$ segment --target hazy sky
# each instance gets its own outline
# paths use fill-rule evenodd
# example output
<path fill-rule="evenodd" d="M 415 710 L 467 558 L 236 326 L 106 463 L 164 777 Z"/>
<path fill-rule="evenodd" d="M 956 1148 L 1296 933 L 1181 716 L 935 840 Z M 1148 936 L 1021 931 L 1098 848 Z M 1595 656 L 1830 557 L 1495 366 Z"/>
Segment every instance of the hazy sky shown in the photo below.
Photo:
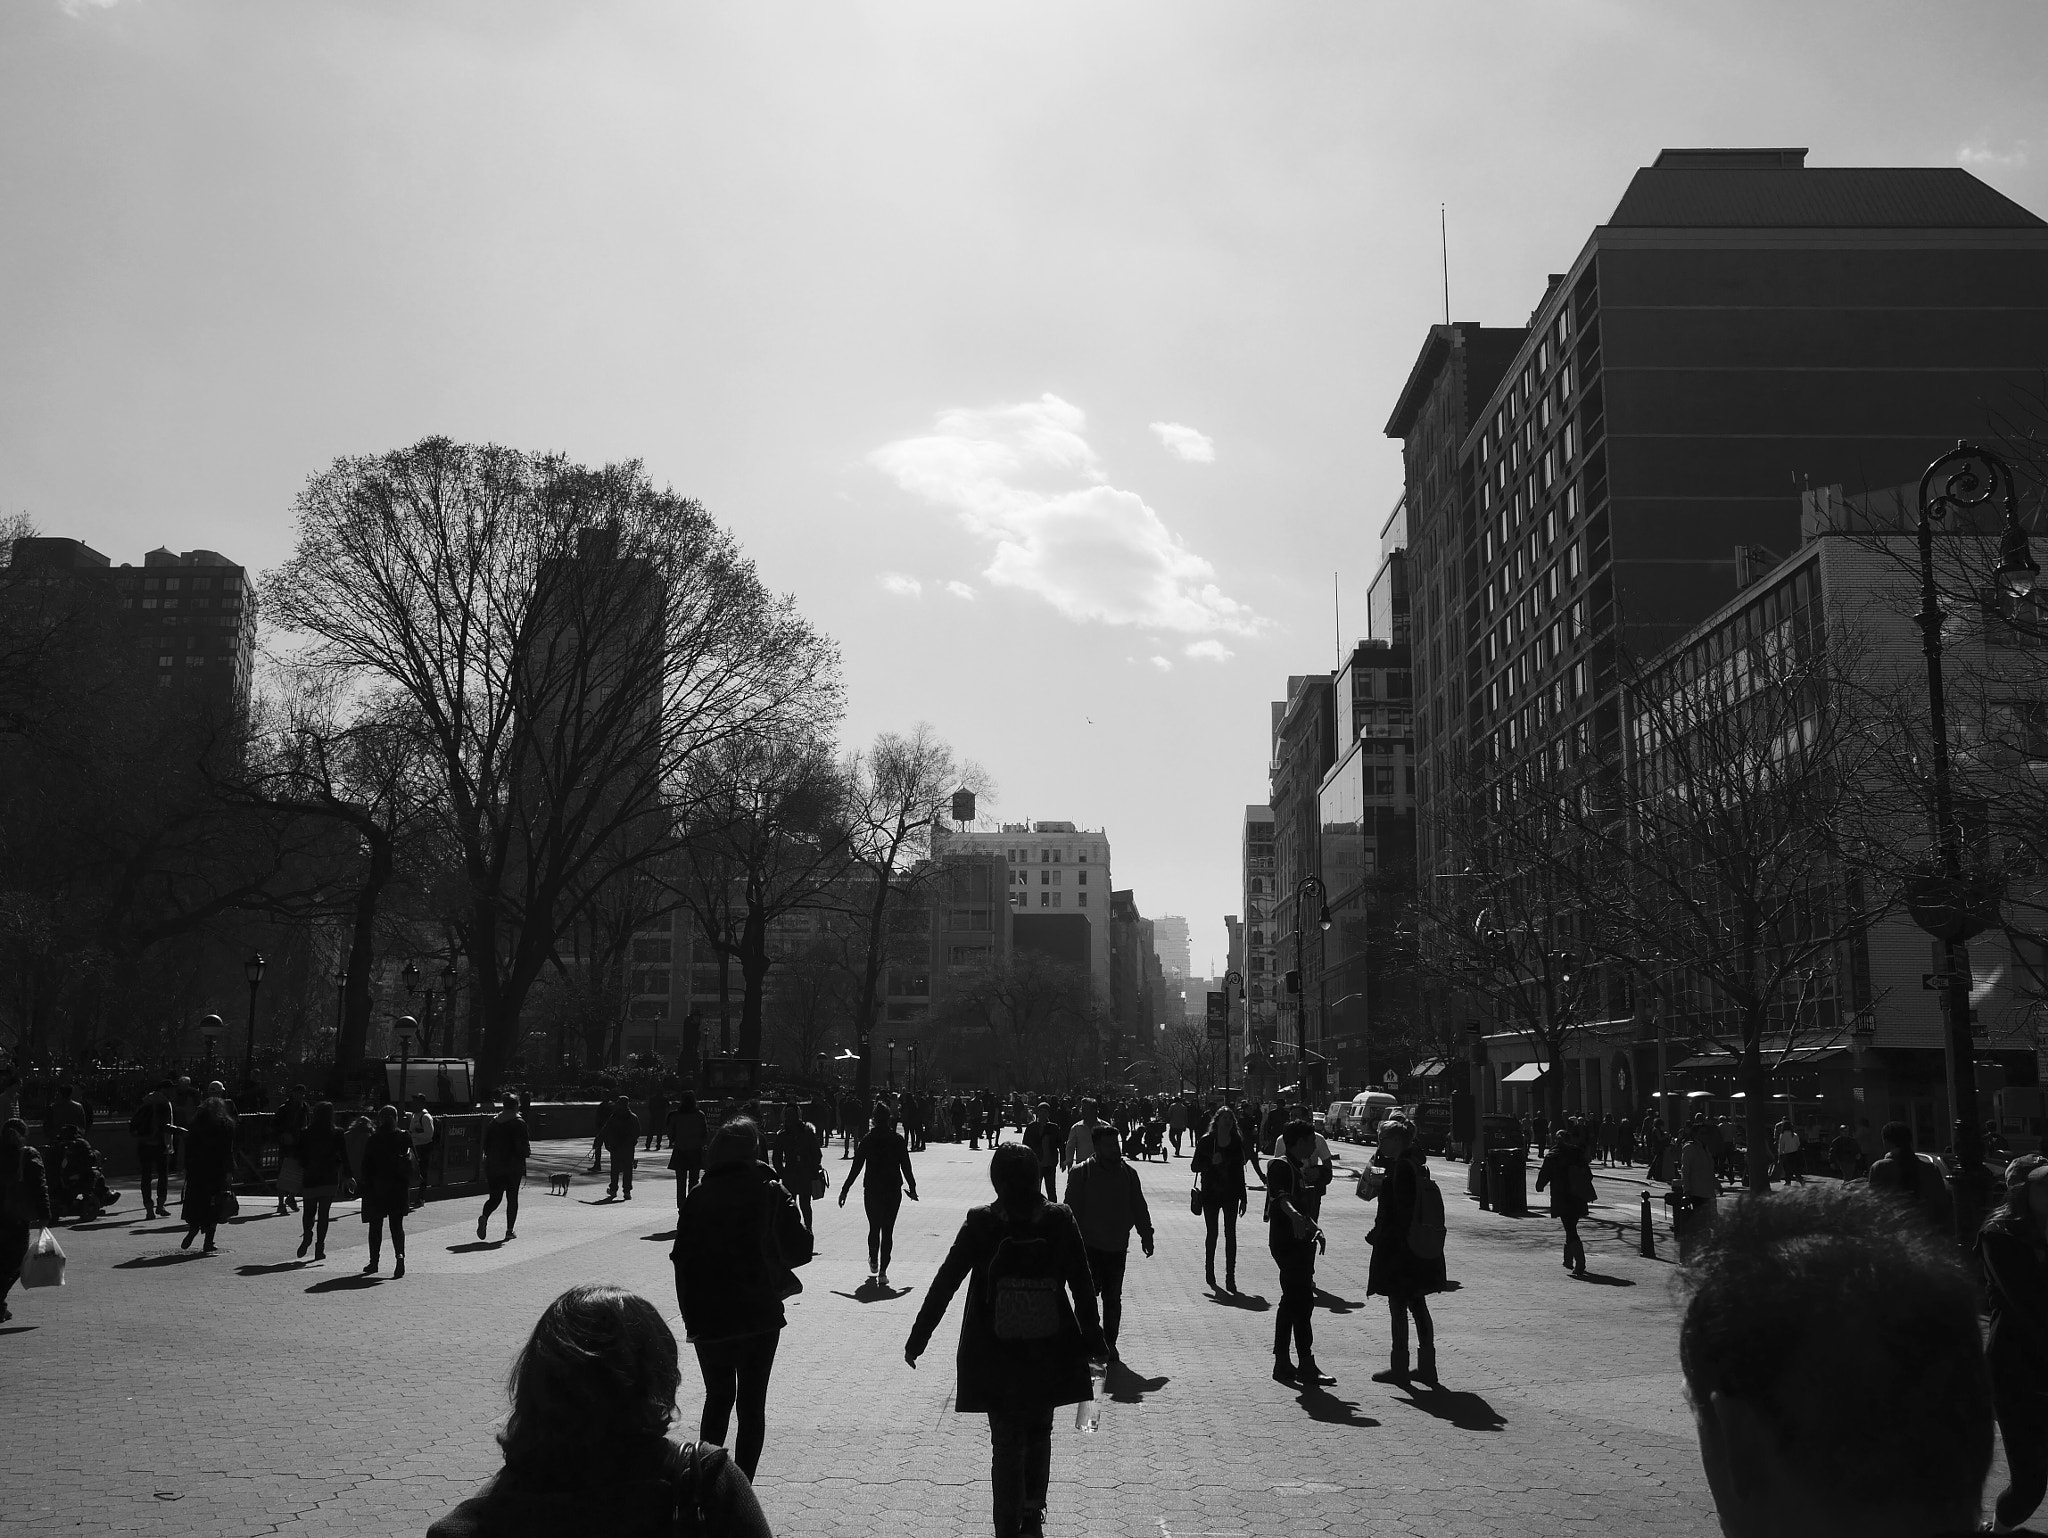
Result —
<path fill-rule="evenodd" d="M 0 505 L 130 562 L 157 544 L 213 547 L 261 569 L 285 557 L 294 492 L 330 459 L 442 435 L 646 463 L 654 477 L 706 502 L 845 650 L 852 740 L 926 718 L 997 779 L 996 814 L 1107 826 L 1117 878 L 1148 912 L 1188 915 L 1197 969 L 1222 958 L 1243 803 L 1264 800 L 1269 699 L 1335 657 L 1331 572 L 1341 573 L 1346 634 L 1360 631 L 1378 527 L 1399 491 L 1399 453 L 1381 431 L 1428 323 L 1442 318 L 1437 206 L 1447 204 L 1456 318 L 1515 325 L 1661 146 L 1806 145 L 1813 165 L 1966 165 L 2027 206 L 2048 213 L 2048 4 L 1757 4 L 983 3 L 202 3 L 198 0 L 0 0 Z"/>

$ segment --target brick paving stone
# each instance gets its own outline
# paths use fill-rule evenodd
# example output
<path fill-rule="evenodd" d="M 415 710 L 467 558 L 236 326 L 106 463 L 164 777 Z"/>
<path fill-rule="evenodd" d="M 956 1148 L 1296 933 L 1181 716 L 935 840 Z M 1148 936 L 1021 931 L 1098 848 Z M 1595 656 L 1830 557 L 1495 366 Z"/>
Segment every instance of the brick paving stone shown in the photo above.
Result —
<path fill-rule="evenodd" d="M 1220 1302 L 1203 1287 L 1201 1221 L 1188 1212 L 1186 1162 L 1139 1164 L 1159 1231 L 1158 1256 L 1129 1261 L 1121 1373 L 1095 1432 L 1078 1431 L 1070 1408 L 1056 1422 L 1049 1532 L 1088 1538 L 1269 1538 L 1281 1534 L 1550 1535 L 1599 1530 L 1703 1538 L 1716 1532 L 1678 1376 L 1668 1234 L 1656 1262 L 1636 1254 L 1635 1186 L 1616 1180 L 1605 1226 L 1589 1231 L 1594 1283 L 1565 1276 L 1554 1222 L 1484 1214 L 1462 1198 L 1463 1166 L 1447 1166 L 1451 1270 L 1462 1290 L 1435 1300 L 1444 1393 L 1412 1392 L 1368 1380 L 1386 1361 L 1387 1313 L 1365 1294 L 1368 1209 L 1341 1183 L 1328 1197 L 1316 1351 L 1338 1384 L 1318 1394 L 1286 1388 L 1269 1378 L 1275 1273 L 1255 1211 L 1241 1229 L 1240 1300 Z M 113 1221 L 64 1232 L 69 1286 L 15 1297 L 16 1320 L 0 1337 L 0 1534 L 417 1534 L 491 1474 L 509 1364 L 543 1305 L 569 1285 L 606 1280 L 642 1291 L 676 1321 L 667 1247 L 675 1193 L 659 1154 L 642 1157 L 633 1203 L 601 1203 L 602 1181 L 580 1174 L 566 1198 L 529 1182 L 516 1242 L 475 1245 L 476 1200 L 437 1202 L 411 1217 L 407 1279 L 362 1279 L 365 1233 L 351 1205 L 338 1213 L 326 1266 L 295 1264 L 299 1220 L 258 1211 L 221 1230 L 226 1254 L 206 1260 L 177 1251 L 175 1224 Z M 960 1300 L 916 1372 L 901 1362 L 903 1340 L 964 1210 L 987 1199 L 986 1154 L 937 1144 L 917 1159 L 923 1201 L 903 1207 L 889 1298 L 863 1302 L 864 1228 L 858 1205 L 818 1204 L 819 1247 L 779 1351 L 759 1495 L 778 1533 L 953 1537 L 988 1529 L 986 1421 L 950 1410 Z M 587 1144 L 541 1144 L 537 1165 L 581 1169 Z M 701 1391 L 686 1350 L 680 1425 L 692 1434 Z"/>

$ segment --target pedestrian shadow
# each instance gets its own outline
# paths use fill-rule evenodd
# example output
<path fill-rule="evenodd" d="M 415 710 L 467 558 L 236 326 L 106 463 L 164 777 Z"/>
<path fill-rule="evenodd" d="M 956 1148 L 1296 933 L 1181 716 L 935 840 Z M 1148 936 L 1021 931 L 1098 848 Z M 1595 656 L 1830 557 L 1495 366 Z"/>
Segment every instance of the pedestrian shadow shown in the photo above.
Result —
<path fill-rule="evenodd" d="M 295 1259 L 283 1262 L 268 1264 L 249 1264 L 236 1267 L 236 1274 L 246 1276 L 259 1276 L 301 1270 L 313 1263 L 306 1260 Z"/>
<path fill-rule="evenodd" d="M 675 1240 L 677 1230 L 672 1229 L 667 1231 L 642 1236 L 643 1242 L 665 1242 Z"/>
<path fill-rule="evenodd" d="M 906 1296 L 916 1289 L 909 1287 L 899 1287 L 884 1286 L 871 1282 L 864 1282 L 855 1292 L 843 1292 L 836 1289 L 831 1290 L 833 1295 L 847 1298 L 864 1304 L 889 1301 Z"/>
<path fill-rule="evenodd" d="M 1506 1419 L 1481 1396 L 1472 1392 L 1425 1386 L 1411 1379 L 1407 1386 L 1408 1397 L 1405 1402 L 1462 1430 L 1498 1431 L 1504 1428 Z"/>
<path fill-rule="evenodd" d="M 273 1211 L 267 1211 L 251 1214 L 242 1214 L 224 1220 L 223 1226 L 239 1226 L 258 1221 L 268 1221 L 276 1218 L 297 1217 L 297 1213 L 281 1213 Z"/>
<path fill-rule="evenodd" d="M 447 1246 L 447 1252 L 455 1254 L 463 1254 L 496 1250 L 502 1247 L 505 1241 L 501 1239 L 496 1241 L 469 1241 L 461 1244 Z"/>
<path fill-rule="evenodd" d="M 113 1269 L 144 1269 L 175 1265 L 204 1258 L 205 1252 L 198 1250 L 175 1250 L 151 1255 L 135 1257 L 117 1264 Z"/>
<path fill-rule="evenodd" d="M 377 1287 L 384 1278 L 375 1274 L 356 1274 L 335 1277 L 313 1284 L 304 1290 L 310 1294 L 323 1294 L 365 1289 Z"/>
<path fill-rule="evenodd" d="M 603 1205 L 616 1204 L 620 1199 L 615 1196 L 608 1196 L 601 1198 L 588 1200 L 579 1198 L 580 1204 L 587 1205 Z"/>
<path fill-rule="evenodd" d="M 1602 1286 L 1625 1287 L 1632 1287 L 1637 1284 L 1631 1279 L 1592 1272 L 1588 1271 L 1579 1275 L 1578 1280 Z"/>
<path fill-rule="evenodd" d="M 39 1328 L 39 1326 L 32 1324 L 13 1324 L 11 1325 L 0 1326 L 0 1336 L 29 1332 Z"/>
<path fill-rule="evenodd" d="M 1315 1295 L 1315 1305 L 1335 1314 L 1346 1314 L 1366 1306 L 1363 1300 L 1350 1300 L 1335 1295 L 1318 1288 Z"/>
<path fill-rule="evenodd" d="M 1171 1380 L 1165 1376 L 1147 1378 L 1134 1371 L 1119 1359 L 1111 1363 L 1105 1382 L 1110 1397 L 1114 1402 L 1126 1404 L 1142 1403 L 1146 1395 L 1158 1392 Z"/>
<path fill-rule="evenodd" d="M 128 1218 L 103 1222 L 97 1221 L 74 1221 L 67 1225 L 68 1231 L 75 1232 L 90 1232 L 108 1229 L 132 1227 L 136 1219 Z"/>
<path fill-rule="evenodd" d="M 1261 1295 L 1240 1293 L 1228 1293 L 1215 1289 L 1208 1294 L 1209 1300 L 1220 1305 L 1253 1312 L 1268 1311 L 1272 1305 Z"/>
<path fill-rule="evenodd" d="M 1302 1387 L 1296 1398 L 1313 1420 L 1324 1423 L 1363 1429 L 1378 1427 L 1382 1422 L 1360 1413 L 1358 1402 L 1341 1400 L 1321 1386 Z"/>
<path fill-rule="evenodd" d="M 167 1227 L 151 1228 L 132 1228 L 130 1232 L 140 1235 L 182 1234 L 185 1230 L 185 1224 L 179 1223 Z"/>

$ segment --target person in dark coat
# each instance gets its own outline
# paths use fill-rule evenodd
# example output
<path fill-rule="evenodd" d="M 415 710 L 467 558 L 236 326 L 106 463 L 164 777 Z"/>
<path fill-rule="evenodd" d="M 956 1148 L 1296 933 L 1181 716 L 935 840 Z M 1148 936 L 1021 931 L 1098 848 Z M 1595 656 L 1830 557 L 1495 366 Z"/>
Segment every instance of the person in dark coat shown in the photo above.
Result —
<path fill-rule="evenodd" d="M 1373 1251 L 1368 1273 L 1368 1294 L 1385 1296 L 1389 1303 L 1392 1339 L 1390 1368 L 1373 1376 L 1376 1381 L 1404 1383 L 1409 1379 L 1409 1319 L 1414 1319 L 1417 1355 L 1413 1376 L 1431 1384 L 1437 1383 L 1433 1320 L 1425 1298 L 1446 1288 L 1446 1259 L 1416 1255 L 1409 1241 L 1424 1157 L 1415 1143 L 1412 1125 L 1395 1117 L 1380 1123 L 1378 1156 L 1388 1170 L 1377 1203 L 1374 1224 L 1367 1237 Z"/>
<path fill-rule="evenodd" d="M 610 1180 L 607 1199 L 618 1198 L 622 1179 L 624 1187 L 624 1200 L 631 1201 L 635 1157 L 639 1136 L 639 1122 L 628 1097 L 621 1095 L 614 1102 L 610 1113 L 600 1130 L 600 1139 L 610 1159 Z"/>
<path fill-rule="evenodd" d="M 2000 1531 L 2024 1525 L 2048 1491 L 2048 1159 L 2036 1154 L 2014 1160 L 2006 1170 L 2007 1195 L 2004 1205 L 1993 1213 L 1978 1236 L 1977 1253 L 1986 1285 L 1990 1319 L 1987 1353 L 1996 1417 L 2008 1464 L 2008 1487 L 1996 1498 L 1995 1517 Z"/>
<path fill-rule="evenodd" d="M 378 1109 L 376 1126 L 365 1147 L 361 1164 L 362 1217 L 369 1225 L 369 1259 L 362 1274 L 376 1274 L 380 1268 L 383 1231 L 388 1227 L 395 1258 L 393 1280 L 404 1278 L 405 1271 L 405 1246 L 404 1219 L 410 1204 L 413 1147 L 408 1132 L 399 1126 L 397 1106 L 388 1104 Z"/>
<path fill-rule="evenodd" d="M 1552 1214 L 1562 1222 L 1565 1236 L 1562 1265 L 1581 1279 L 1586 1275 L 1585 1249 L 1577 1227 L 1590 1211 L 1589 1193 L 1594 1190 L 1589 1160 L 1580 1132 L 1575 1127 L 1562 1132 L 1540 1166 L 1534 1188 L 1539 1192 L 1550 1189 Z"/>
<path fill-rule="evenodd" d="M 203 1254 L 217 1252 L 215 1232 L 221 1216 L 221 1200 L 229 1193 L 237 1123 L 219 1095 L 209 1095 L 200 1105 L 186 1134 L 184 1153 L 185 1173 L 180 1215 L 188 1227 L 179 1248 L 189 1250 L 196 1236 L 204 1235 Z"/>
<path fill-rule="evenodd" d="M 1053 1413 L 1059 1406 L 1093 1399 L 1089 1360 L 1107 1356 L 1082 1237 L 1071 1211 L 1043 1199 L 1037 1157 L 1020 1144 L 998 1146 L 989 1164 L 996 1202 L 969 1212 L 933 1281 L 905 1347 L 905 1361 L 914 1369 L 963 1282 L 969 1286 L 956 1361 L 955 1412 L 988 1414 L 991 1434 L 994 1530 L 997 1538 L 1042 1534 L 1049 1482 Z M 998 1337 L 990 1273 L 1000 1248 L 1009 1265 L 1040 1245 L 1045 1279 L 1057 1278 L 1057 1318 L 1050 1337 L 1006 1339 Z"/>
<path fill-rule="evenodd" d="M 5 1302 L 8 1293 L 19 1278 L 33 1229 L 47 1227 L 54 1221 L 45 1167 L 38 1151 L 29 1144 L 27 1123 L 14 1117 L 0 1127 L 0 1324 L 13 1317 Z"/>
<path fill-rule="evenodd" d="M 681 1208 L 671 1255 L 680 1312 L 706 1387 L 699 1440 L 723 1444 L 736 1405 L 738 1414 L 736 1461 L 750 1480 L 755 1476 L 765 1439 L 765 1406 L 780 1333 L 786 1321 L 783 1299 L 802 1289 L 793 1269 L 811 1259 L 811 1238 L 787 1189 L 760 1156 L 758 1125 L 743 1116 L 722 1126 L 707 1149 L 705 1177 Z"/>
<path fill-rule="evenodd" d="M 774 1149 L 773 1163 L 782 1182 L 795 1202 L 805 1228 L 814 1231 L 812 1207 L 814 1189 L 822 1175 L 823 1145 L 819 1132 L 806 1119 L 803 1106 L 791 1106 Z"/>
<path fill-rule="evenodd" d="M 514 1366 L 510 1387 L 512 1414 L 498 1439 L 505 1462 L 491 1482 L 429 1528 L 429 1538 L 666 1538 L 682 1530 L 741 1538 L 773 1538 L 746 1477 L 719 1448 L 673 1443 L 667 1437 L 680 1381 L 679 1354 L 672 1332 L 649 1301 L 613 1286 L 579 1286 L 558 1297 L 543 1314 Z M 693 1502 L 699 1520 L 687 1528 L 677 1520 L 683 1502 Z"/>
<path fill-rule="evenodd" d="M 1282 1156 L 1272 1160 L 1267 1171 L 1269 1246 L 1279 1272 L 1280 1304 L 1275 1311 L 1273 1376 L 1277 1381 L 1309 1387 L 1336 1382 L 1320 1369 L 1313 1355 L 1314 1262 L 1325 1241 L 1305 1198 L 1309 1183 L 1308 1168 L 1315 1154 L 1313 1124 L 1300 1120 L 1286 1124 L 1281 1135 Z M 1295 1349 L 1295 1361 L 1288 1357 L 1290 1335 Z"/>
<path fill-rule="evenodd" d="M 1217 1290 L 1215 1266 L 1219 1219 L 1225 1232 L 1225 1291 L 1235 1294 L 1236 1222 L 1248 1210 L 1248 1190 L 1245 1175 L 1246 1163 L 1256 1158 L 1256 1151 L 1243 1137 L 1238 1120 L 1227 1106 L 1217 1108 L 1208 1131 L 1198 1139 L 1190 1155 L 1191 1172 L 1199 1183 L 1205 1230 L 1205 1276 L 1210 1290 Z"/>
<path fill-rule="evenodd" d="M 679 1210 L 702 1175 L 704 1152 L 710 1137 L 707 1119 L 699 1109 L 694 1094 L 684 1091 L 668 1114 L 667 1128 L 670 1151 L 668 1168 L 676 1173 L 676 1199 Z"/>
<path fill-rule="evenodd" d="M 488 1197 L 476 1224 L 477 1241 L 486 1241 L 488 1220 L 503 1202 L 505 1210 L 505 1241 L 515 1238 L 520 1192 L 531 1151 L 530 1140 L 521 1112 L 521 1101 L 515 1093 L 503 1094 L 500 1113 L 486 1124 L 481 1138 Z"/>
<path fill-rule="evenodd" d="M 302 1239 L 296 1254 L 302 1259 L 312 1247 L 315 1260 L 324 1260 L 332 1203 L 340 1194 L 345 1161 L 342 1132 L 336 1127 L 333 1103 L 324 1100 L 312 1108 L 308 1121 L 298 1136 L 297 1149 L 303 1169 L 303 1188 L 301 1193 Z"/>
<path fill-rule="evenodd" d="M 876 1107 L 871 1128 L 861 1141 L 837 1200 L 844 1207 L 854 1179 L 863 1177 L 864 1204 L 868 1222 L 869 1284 L 886 1287 L 895 1226 L 906 1186 L 911 1201 L 918 1201 L 915 1175 L 904 1139 L 894 1129 L 892 1114 L 884 1104 Z"/>

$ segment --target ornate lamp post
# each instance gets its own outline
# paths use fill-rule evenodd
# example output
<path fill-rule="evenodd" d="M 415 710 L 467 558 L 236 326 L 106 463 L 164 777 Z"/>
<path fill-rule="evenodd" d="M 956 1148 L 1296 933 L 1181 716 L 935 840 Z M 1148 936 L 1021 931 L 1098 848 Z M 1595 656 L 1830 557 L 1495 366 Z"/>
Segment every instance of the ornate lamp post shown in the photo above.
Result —
<path fill-rule="evenodd" d="M 247 1026 L 243 1080 L 245 1084 L 253 1081 L 253 1054 L 256 1020 L 257 995 L 266 964 L 263 955 L 254 952 L 245 963 L 244 969 L 249 991 Z"/>
<path fill-rule="evenodd" d="M 1235 983 L 1240 1002 L 1246 1002 L 1245 978 L 1240 971 L 1233 969 L 1226 972 L 1223 980 L 1224 986 L 1225 1011 L 1223 1047 L 1221 1055 L 1223 1068 L 1221 1086 L 1226 1102 L 1229 1096 L 1230 1080 L 1231 1034 L 1229 1024 L 1229 1006 L 1231 985 Z M 1251 1030 L 1249 1006 L 1247 1001 L 1247 1040 L 1249 1044 Z"/>
<path fill-rule="evenodd" d="M 346 965 L 338 965 L 332 978 L 337 992 L 336 1041 L 337 1053 L 345 1026 L 346 992 L 348 973 Z"/>
<path fill-rule="evenodd" d="M 895 1089 L 894 1078 L 894 1061 L 896 1046 L 895 1040 L 891 1039 L 887 1043 L 888 1055 L 888 1063 L 887 1084 L 888 1090 L 892 1095 Z"/>
<path fill-rule="evenodd" d="M 1996 498 L 2004 517 L 1997 576 L 2006 592 L 2017 598 L 2031 594 L 2039 573 L 2017 515 L 2014 480 L 2010 468 L 1997 455 L 1966 441 L 1928 465 L 1919 485 L 1917 533 L 1922 603 L 1916 618 L 1922 631 L 1928 689 L 1936 872 L 1909 892 L 1908 905 L 1918 923 L 1943 946 L 1942 996 L 1946 1020 L 1944 1042 L 1956 1165 L 1952 1186 L 1958 1242 L 1968 1243 L 1979 1224 L 1989 1177 L 1983 1168 L 1981 1126 L 1977 1113 L 1969 1000 L 1972 979 L 1966 940 L 1989 925 L 1988 900 L 1965 883 L 1961 834 L 1953 807 L 1942 656 L 1943 613 L 1935 580 L 1932 527 L 1952 510 L 1980 507 Z"/>
<path fill-rule="evenodd" d="M 413 1037 L 419 1028 L 419 1022 L 413 1016 L 400 1016 L 394 1023 L 393 1031 L 401 1047 L 401 1078 L 398 1100 L 402 1108 L 408 1101 L 408 1082 L 410 1050 Z"/>
<path fill-rule="evenodd" d="M 1307 1046 L 1306 1015 L 1306 999 L 1303 987 L 1303 935 L 1302 914 L 1307 895 L 1312 891 L 1322 900 L 1317 922 L 1320 932 L 1327 933 L 1334 922 L 1327 904 L 1327 892 L 1321 879 L 1313 874 L 1307 874 L 1297 883 L 1293 901 L 1293 936 L 1297 967 L 1287 977 L 1288 991 L 1300 1001 L 1296 1007 L 1295 1033 L 1297 1053 Z M 1319 973 L 1318 986 L 1322 987 L 1322 979 Z"/>
<path fill-rule="evenodd" d="M 224 1028 L 224 1023 L 218 1014 L 208 1014 L 201 1019 L 199 1029 L 205 1044 L 206 1060 L 206 1073 L 209 1080 L 214 1077 L 215 1067 L 216 1043 Z"/>

